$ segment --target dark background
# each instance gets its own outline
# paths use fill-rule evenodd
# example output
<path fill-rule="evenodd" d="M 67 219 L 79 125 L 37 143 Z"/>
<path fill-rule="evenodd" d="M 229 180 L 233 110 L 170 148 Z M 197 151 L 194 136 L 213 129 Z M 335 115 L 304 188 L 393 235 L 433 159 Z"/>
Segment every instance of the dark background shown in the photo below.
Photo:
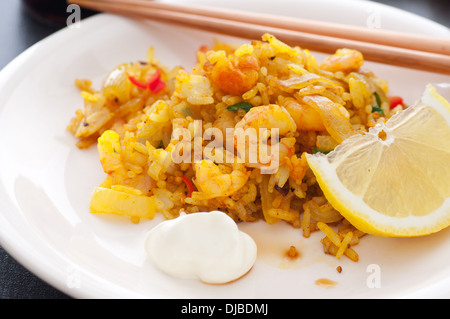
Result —
<path fill-rule="evenodd" d="M 26 7 L 21 0 L 0 0 L 0 70 L 23 51 L 35 43 L 65 26 L 66 17 L 70 14 L 65 12 L 66 4 L 60 5 L 60 11 L 65 15 L 59 21 L 55 18 L 53 23 L 44 22 L 42 18 L 29 11 L 30 7 Z M 50 286 L 34 275 L 18 263 L 0 247 L 0 299 L 64 299 L 70 297 Z M 403 9 L 420 15 L 444 25 L 450 28 L 450 1 L 446 0 L 380 0 L 375 1 Z M 58 6 L 54 4 L 61 1 L 53 1 L 53 5 L 46 12 L 57 11 Z M 86 17 L 96 13 L 90 11 L 82 10 L 82 17 Z M 27 0 L 31 3 L 36 0 Z"/>

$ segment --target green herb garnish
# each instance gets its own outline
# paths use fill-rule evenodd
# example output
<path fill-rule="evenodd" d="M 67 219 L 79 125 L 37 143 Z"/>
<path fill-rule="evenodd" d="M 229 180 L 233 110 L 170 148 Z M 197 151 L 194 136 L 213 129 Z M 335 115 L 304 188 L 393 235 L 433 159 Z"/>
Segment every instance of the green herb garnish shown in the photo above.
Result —
<path fill-rule="evenodd" d="M 249 103 L 245 102 L 240 102 L 233 105 L 228 106 L 227 109 L 230 111 L 237 111 L 238 109 L 242 109 L 246 111 L 247 113 L 253 106 L 253 105 Z"/>
<path fill-rule="evenodd" d="M 158 149 L 163 148 L 164 148 L 164 145 L 162 140 L 161 140 L 158 145 L 157 147 Z"/>
<path fill-rule="evenodd" d="M 327 154 L 331 151 L 321 151 L 316 147 L 312 147 L 312 154 L 320 153 Z"/>
<path fill-rule="evenodd" d="M 381 103 L 381 99 L 378 93 L 376 92 L 374 92 L 373 95 L 375 96 L 376 102 L 378 107 L 381 107 L 382 101 Z"/>
<path fill-rule="evenodd" d="M 372 106 L 372 113 L 374 112 L 378 112 L 383 115 L 385 115 L 384 112 L 384 111 L 381 107 L 382 101 L 381 103 L 381 99 L 378 93 L 376 92 L 373 93 L 373 94 L 375 97 L 377 105 L 376 106 Z"/>
<path fill-rule="evenodd" d="M 372 109 L 372 113 L 374 112 L 378 112 L 383 115 L 385 115 L 384 112 L 385 111 L 381 108 L 376 106 L 373 106 Z"/>

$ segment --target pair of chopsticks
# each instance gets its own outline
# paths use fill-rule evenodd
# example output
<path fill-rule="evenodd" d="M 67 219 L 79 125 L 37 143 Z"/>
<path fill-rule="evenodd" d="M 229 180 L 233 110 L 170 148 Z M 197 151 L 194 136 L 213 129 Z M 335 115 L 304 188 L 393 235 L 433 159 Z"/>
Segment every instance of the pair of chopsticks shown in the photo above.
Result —
<path fill-rule="evenodd" d="M 385 30 L 365 28 L 275 15 L 195 5 L 187 5 L 144 0 L 69 0 L 68 2 L 90 9 L 134 17 L 172 23 L 227 35 L 250 39 L 260 39 L 262 34 L 269 33 L 275 36 L 280 40 L 290 45 L 297 45 L 304 49 L 327 53 L 333 53 L 340 48 L 356 49 L 362 52 L 366 60 L 393 65 L 439 73 L 450 74 L 450 40 L 445 38 L 422 36 Z"/>

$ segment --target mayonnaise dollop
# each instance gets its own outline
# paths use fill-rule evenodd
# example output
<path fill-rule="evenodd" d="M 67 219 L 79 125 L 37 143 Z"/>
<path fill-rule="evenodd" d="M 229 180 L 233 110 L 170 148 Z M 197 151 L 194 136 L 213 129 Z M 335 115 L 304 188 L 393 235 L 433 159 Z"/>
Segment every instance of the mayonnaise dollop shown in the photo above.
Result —
<path fill-rule="evenodd" d="M 253 239 L 245 233 L 239 230 L 232 218 L 219 211 L 182 214 L 175 219 L 164 221 L 152 229 L 146 237 L 145 248 L 150 260 L 162 271 L 173 276 L 183 278 L 197 278 L 206 283 L 217 284 L 226 283 L 237 279 L 246 274 L 254 265 L 257 254 L 257 247 Z"/>

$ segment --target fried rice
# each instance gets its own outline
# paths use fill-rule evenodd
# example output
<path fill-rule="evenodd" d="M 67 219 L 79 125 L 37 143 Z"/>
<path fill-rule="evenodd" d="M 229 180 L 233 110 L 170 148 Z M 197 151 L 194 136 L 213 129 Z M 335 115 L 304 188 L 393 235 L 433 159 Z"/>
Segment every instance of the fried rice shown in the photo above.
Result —
<path fill-rule="evenodd" d="M 364 234 L 356 229 L 328 203 L 305 159 L 304 153 L 330 152 L 347 137 L 364 132 L 403 108 L 401 104 L 391 109 L 388 96 L 387 82 L 364 68 L 364 58 L 360 52 L 346 48 L 340 49 L 320 62 L 307 49 L 289 46 L 269 34 L 263 34 L 262 39 L 242 44 L 223 43 L 216 41 L 212 47 L 201 46 L 197 53 L 197 64 L 189 71 L 177 66 L 172 68 L 162 65 L 150 48 L 145 61 L 120 64 L 106 77 L 101 88 L 96 91 L 89 80 L 75 80 L 84 99 L 84 107 L 78 110 L 67 128 L 78 139 L 77 146 L 83 149 L 97 143 L 100 158 L 105 174 L 105 181 L 96 188 L 91 200 L 91 212 L 96 213 L 111 213 L 129 216 L 133 222 L 160 214 L 169 220 L 182 214 L 218 210 L 225 212 L 237 222 L 251 222 L 263 220 L 270 224 L 285 222 L 300 230 L 305 238 L 315 231 L 322 231 L 325 236 L 322 240 L 324 251 L 339 258 L 344 255 L 356 262 L 359 256 L 352 248 Z M 278 136 L 256 132 L 254 141 L 269 144 L 276 140 L 277 160 L 274 164 L 258 153 L 253 161 L 239 160 L 249 147 L 248 140 L 238 141 L 238 134 L 230 135 L 228 130 L 237 128 L 276 129 Z M 228 142 L 237 148 L 231 152 L 223 146 Z M 208 148 L 212 140 L 218 143 L 212 152 Z M 215 132 L 213 139 L 204 132 Z M 181 137 L 174 133 L 180 131 L 186 133 Z"/>

